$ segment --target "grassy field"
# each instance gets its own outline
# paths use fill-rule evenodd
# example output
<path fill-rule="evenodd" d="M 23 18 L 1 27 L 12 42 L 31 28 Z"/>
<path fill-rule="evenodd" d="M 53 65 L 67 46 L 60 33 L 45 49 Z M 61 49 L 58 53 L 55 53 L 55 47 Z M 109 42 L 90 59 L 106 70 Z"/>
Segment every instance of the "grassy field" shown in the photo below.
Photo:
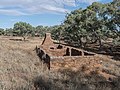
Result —
<path fill-rule="evenodd" d="M 16 38 L 20 38 L 22 37 L 2 37 L 1 35 L 0 40 L 0 90 L 120 90 L 120 62 L 109 58 L 109 57 L 100 55 L 101 59 L 102 62 L 98 61 L 97 58 L 94 60 L 90 60 L 89 63 L 93 63 L 92 64 L 88 64 L 87 59 L 86 61 L 82 61 L 85 59 L 78 61 L 82 63 L 80 68 L 77 69 L 77 72 L 70 68 L 72 67 L 66 68 L 62 67 L 64 68 L 58 70 L 54 69 L 54 68 L 49 71 L 45 65 L 41 62 L 37 56 L 34 50 L 36 46 L 36 45 L 40 45 L 42 41 L 42 39 L 38 38 L 29 38 L 25 41 L 19 41 L 9 40 L 12 38 L 12 39 Z M 93 66 L 95 65 L 99 65 L 97 67 Z M 88 72 L 89 70 L 89 74 Z"/>

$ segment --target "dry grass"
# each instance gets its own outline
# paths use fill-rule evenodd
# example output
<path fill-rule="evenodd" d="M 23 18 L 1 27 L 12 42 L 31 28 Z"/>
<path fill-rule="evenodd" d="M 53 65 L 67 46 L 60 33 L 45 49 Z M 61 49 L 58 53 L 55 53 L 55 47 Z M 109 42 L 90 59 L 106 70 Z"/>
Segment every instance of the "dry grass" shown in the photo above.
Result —
<path fill-rule="evenodd" d="M 88 60 L 77 60 L 80 62 L 77 62 L 77 66 L 73 65 L 72 64 L 73 68 L 69 67 L 66 68 L 62 67 L 61 69 L 57 70 L 53 68 L 49 71 L 46 66 L 42 64 L 42 63 L 37 56 L 35 52 L 36 51 L 33 51 L 36 45 L 40 45 L 41 41 L 41 39 L 37 38 L 29 38 L 28 41 L 22 42 L 24 41 L 12 41 L 8 39 L 13 38 L 14 37 L 0 37 L 0 90 L 48 90 L 113 90 L 119 90 L 120 88 L 120 82 L 119 84 L 120 76 L 120 63 L 119 61 L 115 61 L 104 56 L 99 56 L 102 63 L 96 58 Z M 74 68 L 78 68 L 76 70 L 72 69 Z M 19 38 L 21 37 L 16 37 Z"/>
<path fill-rule="evenodd" d="M 35 39 L 28 41 L 25 42 L 21 41 L 10 41 L 8 36 L 6 39 L 5 36 L 3 40 L 2 38 L 0 41 L 0 90 L 6 90 L 10 88 L 15 88 L 29 83 L 31 79 L 37 76 L 35 75 L 39 75 L 39 72 L 40 74 L 42 70 L 40 61 L 39 60 L 37 56 L 36 56 L 34 51 L 33 50 L 35 47 L 35 45 L 40 44 L 39 39 Z M 36 65 L 36 63 L 39 63 L 39 65 Z"/>

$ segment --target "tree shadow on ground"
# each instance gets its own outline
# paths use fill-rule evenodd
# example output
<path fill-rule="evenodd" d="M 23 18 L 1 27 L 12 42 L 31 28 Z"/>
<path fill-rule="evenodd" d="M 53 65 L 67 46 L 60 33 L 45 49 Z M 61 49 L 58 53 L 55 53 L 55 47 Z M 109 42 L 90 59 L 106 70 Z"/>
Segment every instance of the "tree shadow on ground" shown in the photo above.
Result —
<path fill-rule="evenodd" d="M 80 71 L 75 72 L 68 69 L 64 70 L 59 70 L 59 71 L 63 76 L 63 78 L 62 79 L 58 78 L 56 78 L 46 79 L 42 77 L 38 77 L 34 79 L 34 86 L 36 89 L 34 90 L 120 90 L 120 81 L 119 83 L 120 77 L 114 79 L 106 80 L 106 78 L 105 78 L 97 73 L 97 72 L 94 71 L 92 72 L 88 75 L 84 74 L 84 72 L 80 70 Z M 53 75 L 52 77 L 54 77 Z"/>
<path fill-rule="evenodd" d="M 91 44 L 87 46 L 82 48 L 83 49 L 87 51 L 93 52 L 97 54 L 108 55 L 108 56 L 112 56 L 112 59 L 117 60 L 119 61 L 120 59 L 120 45 L 112 47 L 114 46 L 110 44 L 104 44 L 101 49 L 100 49 L 98 44 Z M 54 42 L 55 44 L 59 44 L 72 47 L 79 48 L 79 46 L 72 45 L 64 43 L 65 44 L 61 43 Z"/>
<path fill-rule="evenodd" d="M 120 60 L 120 46 L 113 46 L 115 47 L 109 46 L 102 46 L 102 48 L 100 50 L 99 47 L 90 47 L 82 48 L 85 50 L 99 54 L 105 55 L 112 56 L 112 59 L 116 60 Z"/>

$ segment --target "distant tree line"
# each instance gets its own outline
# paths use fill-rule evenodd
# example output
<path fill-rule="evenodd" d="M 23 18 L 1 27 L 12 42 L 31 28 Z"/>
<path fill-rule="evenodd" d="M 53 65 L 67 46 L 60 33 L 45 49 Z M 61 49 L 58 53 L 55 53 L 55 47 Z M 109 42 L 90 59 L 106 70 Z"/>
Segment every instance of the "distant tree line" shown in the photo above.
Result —
<path fill-rule="evenodd" d="M 0 28 L 0 35 L 13 36 L 21 36 L 25 39 L 26 36 L 31 36 L 32 37 L 36 36 L 39 37 L 43 37 L 44 36 L 46 32 L 48 32 L 50 27 L 46 26 L 38 25 L 40 26 L 34 27 L 28 23 L 24 22 L 18 22 L 16 23 L 15 23 L 13 28 L 8 28 L 4 29 Z"/>
<path fill-rule="evenodd" d="M 54 39 L 58 40 L 59 38 L 60 31 L 61 29 L 61 25 L 49 26 L 43 26 L 41 25 L 34 27 L 28 23 L 24 22 L 16 22 L 13 27 L 14 28 L 8 28 L 4 29 L 0 28 L 0 35 L 11 36 L 21 36 L 25 39 L 26 36 L 36 37 L 34 36 L 38 37 L 42 37 L 46 34 L 44 33 L 48 33 L 48 32 L 52 34 L 53 39 Z"/>
<path fill-rule="evenodd" d="M 103 44 L 102 41 L 104 41 L 110 38 L 111 38 L 114 44 L 119 45 L 120 43 L 120 0 L 113 0 L 112 2 L 105 4 L 104 4 L 97 2 L 91 3 L 93 4 L 89 6 L 85 9 L 80 8 L 80 9 L 72 11 L 72 12 L 67 14 L 64 21 L 61 25 L 49 26 L 44 26 L 40 25 L 36 27 L 34 27 L 28 23 L 24 22 L 19 22 L 15 23 L 13 28 L 10 28 L 5 30 L 1 28 L 0 29 L 0 35 L 7 35 L 18 36 L 22 36 L 25 40 L 25 36 L 38 36 L 43 37 L 46 32 L 50 32 L 52 34 L 52 38 L 56 40 L 62 40 L 69 44 L 75 45 L 81 48 L 86 47 L 87 44 L 98 43 L 100 48 L 101 48 Z"/>
<path fill-rule="evenodd" d="M 0 35 L 4 35 L 5 31 L 4 33 L 4 29 L 0 28 Z"/>

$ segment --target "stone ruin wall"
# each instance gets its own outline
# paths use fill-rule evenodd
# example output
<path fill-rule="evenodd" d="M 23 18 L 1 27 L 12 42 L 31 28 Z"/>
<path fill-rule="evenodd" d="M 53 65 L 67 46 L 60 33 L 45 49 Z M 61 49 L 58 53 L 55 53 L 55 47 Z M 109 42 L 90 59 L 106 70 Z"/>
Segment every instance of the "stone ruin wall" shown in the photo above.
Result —
<path fill-rule="evenodd" d="M 67 68 L 70 69 L 68 68 L 78 69 L 85 65 L 88 66 L 92 66 L 91 69 L 94 67 L 98 67 L 101 62 L 99 62 L 103 59 L 102 58 L 96 55 L 94 56 L 82 56 L 84 57 L 78 56 L 76 56 L 72 57 L 74 56 L 68 57 L 70 56 L 64 57 L 51 57 L 51 63 L 50 61 L 51 67 L 52 68 L 57 69 L 64 68 L 62 69 Z"/>
<path fill-rule="evenodd" d="M 93 52 L 88 52 L 81 49 L 78 49 L 76 48 L 63 45 L 54 44 L 51 38 L 51 36 L 48 32 L 45 36 L 45 37 L 42 44 L 39 49 L 45 52 L 43 53 L 46 54 L 50 57 L 50 63 L 49 61 L 50 67 L 50 68 L 65 67 L 71 67 L 80 66 L 82 61 L 83 63 L 86 59 L 87 61 L 94 60 L 96 58 L 96 54 L 92 53 Z M 40 57 L 41 57 L 42 60 L 42 56 L 37 55 Z"/>

